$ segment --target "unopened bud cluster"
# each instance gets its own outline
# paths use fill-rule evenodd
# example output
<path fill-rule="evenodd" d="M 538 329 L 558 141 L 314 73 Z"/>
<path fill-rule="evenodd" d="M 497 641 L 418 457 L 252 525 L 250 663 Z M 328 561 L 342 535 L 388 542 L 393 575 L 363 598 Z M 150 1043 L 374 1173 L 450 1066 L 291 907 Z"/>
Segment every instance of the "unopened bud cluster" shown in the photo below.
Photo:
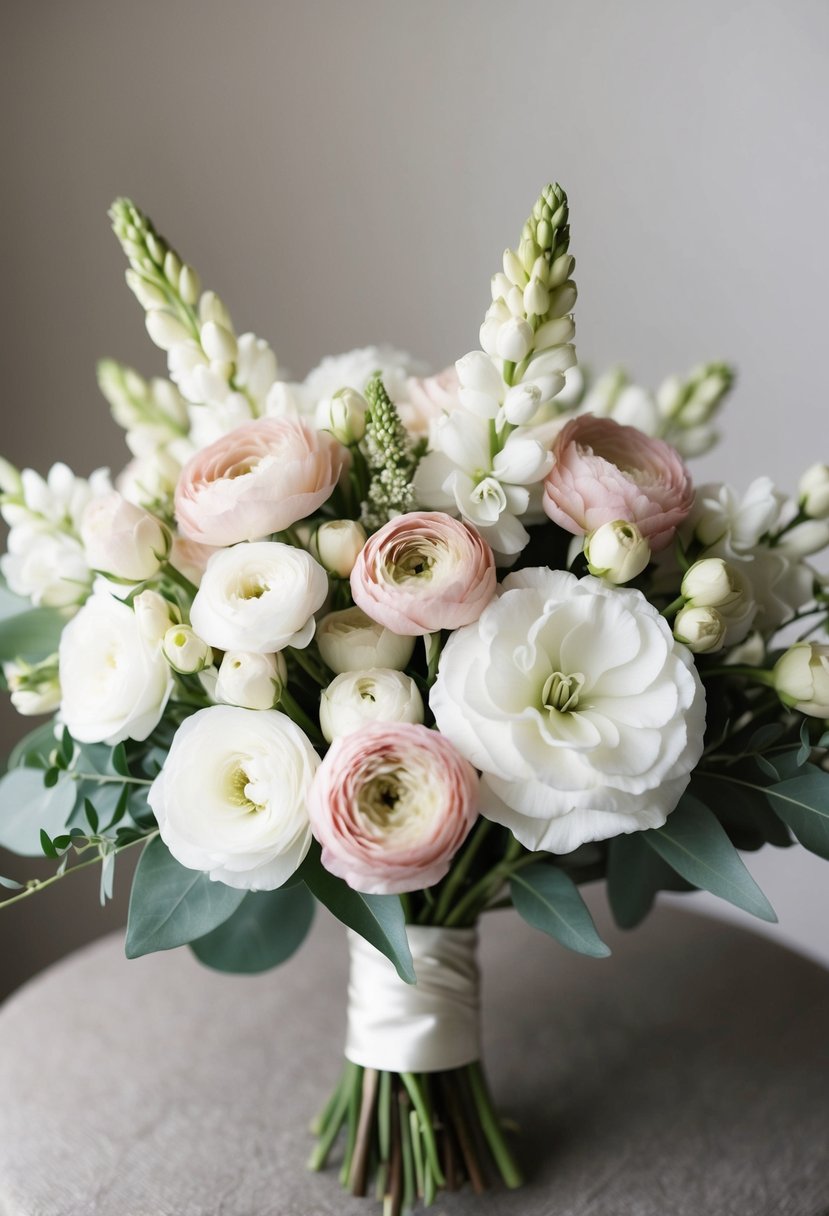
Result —
<path fill-rule="evenodd" d="M 729 619 L 741 606 L 744 596 L 743 588 L 732 567 L 721 558 L 703 558 L 689 567 L 682 580 L 681 595 L 685 602 L 676 615 L 673 625 L 674 636 L 689 647 L 694 653 L 708 653 L 721 649 L 725 642 Z"/>

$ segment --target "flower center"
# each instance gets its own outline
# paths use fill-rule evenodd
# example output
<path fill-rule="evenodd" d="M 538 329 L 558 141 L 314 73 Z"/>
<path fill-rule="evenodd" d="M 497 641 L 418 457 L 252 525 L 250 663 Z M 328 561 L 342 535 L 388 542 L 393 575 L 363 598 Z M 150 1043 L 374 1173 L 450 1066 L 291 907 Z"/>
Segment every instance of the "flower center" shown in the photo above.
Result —
<path fill-rule="evenodd" d="M 360 802 L 360 810 L 373 825 L 383 830 L 394 824 L 404 809 L 404 785 L 398 773 L 393 771 L 380 773 L 368 780 L 361 791 Z"/>
<path fill-rule="evenodd" d="M 240 763 L 230 774 L 228 782 L 228 801 L 232 804 L 251 813 L 255 813 L 263 809 L 263 804 L 257 803 L 250 798 L 247 792 L 251 782 L 250 776 Z"/>
<path fill-rule="evenodd" d="M 270 589 L 262 574 L 243 574 L 239 580 L 237 593 L 239 598 L 246 600 L 259 599 Z"/>
<path fill-rule="evenodd" d="M 547 677 L 542 690 L 542 704 L 545 709 L 561 713 L 573 712 L 578 708 L 579 695 L 585 681 L 584 675 L 580 673 L 574 673 L 567 675 L 559 671 L 554 671 Z"/>
<path fill-rule="evenodd" d="M 415 543 L 403 547 L 393 556 L 393 560 L 390 564 L 390 573 L 395 582 L 399 582 L 422 578 L 430 578 L 433 568 L 438 560 L 438 555 L 434 547 L 421 543 Z"/>

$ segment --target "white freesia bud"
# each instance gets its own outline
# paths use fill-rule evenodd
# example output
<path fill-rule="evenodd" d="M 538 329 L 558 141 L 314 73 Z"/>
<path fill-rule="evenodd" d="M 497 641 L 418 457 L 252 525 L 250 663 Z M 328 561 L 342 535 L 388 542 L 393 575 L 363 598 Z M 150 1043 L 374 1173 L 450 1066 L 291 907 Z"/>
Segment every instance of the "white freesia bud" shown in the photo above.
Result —
<path fill-rule="evenodd" d="M 726 624 L 720 613 L 714 607 L 700 607 L 689 605 L 680 610 L 674 621 L 673 632 L 675 638 L 686 645 L 694 653 L 708 653 L 722 648 L 726 630 Z"/>
<path fill-rule="evenodd" d="M 129 501 L 116 491 L 91 500 L 84 511 L 80 528 L 86 559 L 92 569 L 129 582 L 141 582 L 157 574 L 168 553 L 170 545 L 170 534 L 162 523 L 147 511 Z"/>
<path fill-rule="evenodd" d="M 778 552 L 796 559 L 804 558 L 821 551 L 829 545 L 829 519 L 810 518 L 788 529 L 780 539 L 777 548 Z"/>
<path fill-rule="evenodd" d="M 511 289 L 513 285 L 507 276 L 501 272 L 497 272 L 491 279 L 491 294 L 492 302 L 506 296 Z"/>
<path fill-rule="evenodd" d="M 163 637 L 162 648 L 165 657 L 172 668 L 180 674 L 197 674 L 212 663 L 212 650 L 195 632 L 189 625 L 179 624 L 169 628 Z"/>
<path fill-rule="evenodd" d="M 149 589 L 140 593 L 133 601 L 133 608 L 141 636 L 147 641 L 153 643 L 161 641 L 169 628 L 180 622 L 180 613 L 174 605 L 157 592 Z"/>
<path fill-rule="evenodd" d="M 218 701 L 248 709 L 263 710 L 271 709 L 280 701 L 287 679 L 287 669 L 283 654 L 262 654 L 234 651 L 229 651 L 224 656 L 219 669 L 214 695 Z"/>
<path fill-rule="evenodd" d="M 228 311 L 220 297 L 214 291 L 206 291 L 201 296 L 199 302 L 199 319 L 202 325 L 213 322 L 232 332 L 233 326 Z"/>
<path fill-rule="evenodd" d="M 21 660 L 5 663 L 2 668 L 9 690 L 13 706 L 22 716 L 33 716 L 51 713 L 59 707 L 61 699 L 61 690 L 58 675 L 57 654 L 38 663 L 30 664 Z"/>
<path fill-rule="evenodd" d="M 512 317 L 501 325 L 497 335 L 496 347 L 499 357 L 508 361 L 517 363 L 524 359 L 532 348 L 534 335 L 531 325 L 524 318 Z"/>
<path fill-rule="evenodd" d="M 504 400 L 503 410 L 505 419 L 512 424 L 521 426 L 527 425 L 538 411 L 542 402 L 542 392 L 539 386 L 532 383 L 518 385 L 509 389 Z"/>
<path fill-rule="evenodd" d="M 525 314 L 524 299 L 523 292 L 517 287 L 511 287 L 505 299 L 506 304 L 509 311 L 513 317 L 523 318 Z"/>
<path fill-rule="evenodd" d="M 365 530 L 358 522 L 351 520 L 338 520 L 324 522 L 316 532 L 311 550 L 328 572 L 340 578 L 348 578 L 367 539 Z"/>
<path fill-rule="evenodd" d="M 542 316 L 546 314 L 550 301 L 550 294 L 547 288 L 539 279 L 534 277 L 530 281 L 525 288 L 523 294 L 523 305 L 528 315 Z"/>
<path fill-rule="evenodd" d="M 577 289 L 574 281 L 567 281 L 560 286 L 551 294 L 549 308 L 551 317 L 560 317 L 571 312 L 575 306 L 577 295 Z"/>
<path fill-rule="evenodd" d="M 570 314 L 560 317 L 555 317 L 547 321 L 538 328 L 535 335 L 535 349 L 539 351 L 570 342 L 575 335 L 575 324 Z"/>
<path fill-rule="evenodd" d="M 614 584 L 624 584 L 639 575 L 647 566 L 651 555 L 650 546 L 635 523 L 619 520 L 601 525 L 585 540 L 584 551 L 590 572 Z"/>
<path fill-rule="evenodd" d="M 210 320 L 202 326 L 200 335 L 202 348 L 211 360 L 228 363 L 233 363 L 237 357 L 238 349 L 237 341 L 233 333 L 227 328 Z"/>
<path fill-rule="evenodd" d="M 166 307 L 168 300 L 161 289 L 146 280 L 134 270 L 130 268 L 125 273 L 127 285 L 145 310 L 152 310 Z"/>
<path fill-rule="evenodd" d="M 185 264 L 181 270 L 178 284 L 180 296 L 188 305 L 193 306 L 198 302 L 201 289 L 200 277 L 193 267 Z"/>
<path fill-rule="evenodd" d="M 798 489 L 798 494 L 801 510 L 807 515 L 816 519 L 823 519 L 829 517 L 829 465 L 817 463 L 806 470 L 800 479 Z"/>
<path fill-rule="evenodd" d="M 731 603 L 742 593 L 730 566 L 722 558 L 705 558 L 695 562 L 686 572 L 681 583 L 681 592 L 687 601 L 692 601 L 696 607 L 719 607 Z"/>
<path fill-rule="evenodd" d="M 176 253 L 169 248 L 164 255 L 163 266 L 165 276 L 169 282 L 176 283 L 180 275 L 182 268 L 182 262 Z"/>
<path fill-rule="evenodd" d="M 807 715 L 825 719 L 829 717 L 829 645 L 811 642 L 802 642 L 793 646 L 783 654 L 773 669 L 774 686 L 781 700 L 787 705 Z"/>
<path fill-rule="evenodd" d="M 317 410 L 317 425 L 322 429 L 327 430 L 341 443 L 347 446 L 359 442 L 365 433 L 368 404 L 363 396 L 352 388 L 344 388 L 329 399 L 321 401 Z"/>
<path fill-rule="evenodd" d="M 400 671 L 388 669 L 372 669 L 342 673 L 321 693 L 319 717 L 324 737 L 330 742 L 373 722 L 389 723 L 394 722 L 422 723 L 424 715 L 423 702 L 416 685 L 412 679 Z"/>
<path fill-rule="evenodd" d="M 316 640 L 323 660 L 332 671 L 340 673 L 380 667 L 401 670 L 408 664 L 414 649 L 416 638 L 397 635 L 372 620 L 357 607 L 327 614 L 317 625 Z"/>
<path fill-rule="evenodd" d="M 153 343 L 163 350 L 168 351 L 172 347 L 191 339 L 192 335 L 185 325 L 173 314 L 165 309 L 153 308 L 146 313 L 145 322 L 147 331 Z"/>
<path fill-rule="evenodd" d="M 520 288 L 526 284 L 527 280 L 527 272 L 519 259 L 511 249 L 505 249 L 503 257 L 503 267 L 504 273 L 508 280 L 514 285 Z"/>

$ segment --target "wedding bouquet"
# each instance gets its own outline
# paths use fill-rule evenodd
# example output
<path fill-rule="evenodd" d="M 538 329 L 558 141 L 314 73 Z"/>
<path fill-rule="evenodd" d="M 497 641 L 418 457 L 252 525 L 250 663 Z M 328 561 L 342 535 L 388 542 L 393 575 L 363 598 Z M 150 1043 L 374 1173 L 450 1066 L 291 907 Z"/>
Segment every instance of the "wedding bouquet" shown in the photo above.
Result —
<path fill-rule="evenodd" d="M 812 465 L 791 501 L 763 476 L 744 489 L 693 483 L 684 460 L 708 449 L 733 373 L 712 363 L 646 391 L 617 370 L 591 382 L 575 363 L 573 311 L 576 299 L 566 194 L 548 186 L 496 274 L 477 349 L 437 376 L 421 377 L 407 355 L 376 347 L 325 360 L 300 383 L 288 380 L 263 338 L 236 332 L 227 309 L 130 201 L 117 200 L 110 214 L 151 339 L 166 353 L 170 379 L 149 379 L 111 360 L 99 365 L 99 384 L 133 456 L 114 484 L 102 468 L 84 480 L 59 463 L 46 476 L 1 464 L 2 514 L 10 529 L 0 604 L 0 656 L 11 699 L 22 715 L 54 714 L 16 747 L 0 785 L 0 844 L 18 854 L 54 858 L 56 875 L 24 884 L 3 877 L 6 907 L 84 866 L 100 865 L 102 901 L 111 894 L 116 857 L 139 845 L 125 946 L 130 957 L 187 944 L 205 965 L 253 973 L 283 962 L 302 944 L 318 900 L 348 927 L 351 961 L 345 1070 L 317 1121 L 312 1166 L 322 1168 L 344 1131 L 341 1182 L 358 1195 L 374 1189 L 392 1214 L 469 1181 L 478 1192 L 497 1174 L 511 1187 L 521 1178 L 480 1065 L 476 923 L 483 912 L 506 906 L 566 947 L 596 957 L 608 954 L 578 888 L 603 878 L 617 923 L 631 928 L 646 915 L 658 890 L 703 888 L 768 921 L 775 915 L 736 851 L 793 842 L 829 858 L 829 658 L 826 581 L 809 560 L 829 545 L 829 467 Z"/>

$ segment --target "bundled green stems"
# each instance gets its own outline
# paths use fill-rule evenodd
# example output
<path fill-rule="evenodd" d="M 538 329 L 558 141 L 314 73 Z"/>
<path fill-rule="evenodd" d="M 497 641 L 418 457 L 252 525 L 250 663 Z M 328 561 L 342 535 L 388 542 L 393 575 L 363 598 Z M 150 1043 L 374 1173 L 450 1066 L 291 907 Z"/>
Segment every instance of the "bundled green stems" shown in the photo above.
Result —
<path fill-rule="evenodd" d="M 315 1171 L 323 1169 L 341 1132 L 345 1129 L 345 1151 L 340 1172 L 340 1184 L 357 1197 L 373 1192 L 383 1204 L 383 1216 L 400 1216 L 411 1211 L 418 1199 L 428 1207 L 441 1189 L 457 1190 L 468 1180 L 476 1194 L 483 1193 L 496 1177 L 511 1189 L 521 1185 L 522 1179 L 493 1106 L 480 1062 L 456 1069 L 431 1073 L 387 1073 L 348 1062 L 326 1106 L 311 1127 L 318 1140 L 308 1166 Z"/>

